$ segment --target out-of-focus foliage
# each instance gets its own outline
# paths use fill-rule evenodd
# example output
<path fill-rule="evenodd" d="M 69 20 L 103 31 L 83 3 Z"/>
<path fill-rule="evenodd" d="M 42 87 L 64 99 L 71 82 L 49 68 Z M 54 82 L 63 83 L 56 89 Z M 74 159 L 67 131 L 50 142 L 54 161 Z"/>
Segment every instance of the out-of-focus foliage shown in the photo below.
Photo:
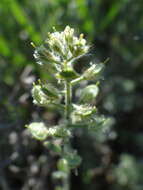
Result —
<path fill-rule="evenodd" d="M 106 130 L 104 134 L 94 135 L 83 130 L 78 130 L 73 137 L 73 144 L 83 158 L 83 163 L 78 172 L 78 176 L 75 176 L 76 172 L 71 176 L 71 189 L 94 190 L 110 189 L 111 190 L 143 190 L 142 148 L 143 138 L 142 126 L 143 110 L 143 53 L 143 7 L 142 0 L 122 0 L 118 1 L 84 0 L 29 0 L 0 0 L 0 7 L 0 94 L 0 131 L 1 135 L 0 144 L 0 189 L 5 190 L 9 189 L 20 190 L 41 190 L 52 189 L 59 184 L 58 180 L 53 183 L 50 174 L 55 170 L 57 158 L 54 152 L 46 150 L 38 143 L 32 140 L 29 136 L 26 129 L 23 128 L 24 124 L 28 123 L 32 121 L 39 122 L 41 118 L 50 124 L 55 125 L 59 117 L 58 113 L 53 113 L 52 108 L 47 109 L 39 108 L 33 106 L 30 92 L 32 85 L 38 75 L 43 80 L 52 80 L 51 76 L 47 76 L 46 71 L 36 65 L 32 56 L 33 52 L 30 42 L 33 41 L 37 46 L 41 43 L 47 34 L 54 26 L 58 29 L 62 29 L 67 25 L 74 27 L 78 31 L 86 34 L 86 38 L 90 39 L 91 45 L 91 51 L 89 55 L 79 60 L 75 67 L 78 73 L 87 68 L 87 59 L 89 62 L 90 57 L 94 58 L 95 62 L 104 61 L 108 56 L 110 60 L 104 72 L 104 78 L 99 85 L 103 93 L 98 96 L 97 103 L 103 113 L 113 118 L 112 119 L 106 129 L 113 127 L 109 130 Z M 82 86 L 78 86 L 79 91 L 76 96 L 80 96 L 80 89 L 84 88 L 85 84 L 83 82 Z M 55 148 L 51 141 L 50 146 L 58 150 L 58 141 Z"/>

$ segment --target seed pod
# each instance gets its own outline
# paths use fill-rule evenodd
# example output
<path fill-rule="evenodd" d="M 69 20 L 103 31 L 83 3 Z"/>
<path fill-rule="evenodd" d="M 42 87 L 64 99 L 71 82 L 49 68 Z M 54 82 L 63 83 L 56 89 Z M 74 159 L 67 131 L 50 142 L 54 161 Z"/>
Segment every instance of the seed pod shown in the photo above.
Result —
<path fill-rule="evenodd" d="M 48 136 L 48 131 L 45 125 L 43 125 L 45 124 L 41 122 L 37 123 L 39 122 L 34 122 L 30 124 L 25 126 L 25 128 L 26 126 L 34 138 L 41 141 L 45 140 Z"/>
<path fill-rule="evenodd" d="M 50 84 L 45 84 L 41 86 L 41 90 L 50 98 L 55 99 L 59 99 L 60 98 L 60 94 L 58 90 L 53 86 Z"/>
<path fill-rule="evenodd" d="M 41 106 L 47 106 L 50 102 L 51 104 L 51 99 L 49 99 L 47 95 L 43 92 L 40 85 L 34 85 L 32 91 L 33 103 L 38 105 Z"/>
<path fill-rule="evenodd" d="M 78 153 L 74 152 L 72 153 L 68 153 L 63 157 L 67 160 L 68 166 L 71 168 L 69 169 L 73 169 L 79 166 L 82 160 L 80 156 L 76 154 Z"/>
<path fill-rule="evenodd" d="M 66 159 L 63 158 L 59 160 L 57 164 L 58 170 L 68 173 L 66 172 L 70 172 L 69 171 L 68 161 Z"/>
<path fill-rule="evenodd" d="M 87 121 L 91 119 L 92 117 L 96 112 L 97 111 L 95 106 L 90 106 L 86 104 L 82 105 L 76 105 L 74 104 L 73 106 L 74 110 L 71 114 L 71 119 L 73 124 L 78 123 L 82 123 L 83 121 Z"/>
<path fill-rule="evenodd" d="M 53 103 L 58 103 L 60 100 L 60 96 L 61 98 L 60 94 L 57 89 L 50 84 L 40 84 L 36 85 L 34 84 L 32 91 L 33 103 L 38 105 L 41 106 L 46 106 Z"/>
<path fill-rule="evenodd" d="M 98 94 L 99 90 L 97 86 L 98 85 L 88 85 L 88 86 L 84 88 L 81 92 L 81 94 L 79 102 L 82 103 L 92 103 L 90 102 L 94 101 Z"/>
<path fill-rule="evenodd" d="M 94 64 L 83 73 L 83 77 L 88 80 L 91 80 L 95 78 L 96 76 L 97 78 L 97 76 L 103 68 L 104 67 L 103 63 L 99 63 L 101 64 Z"/>
<path fill-rule="evenodd" d="M 59 155 L 62 151 L 61 145 L 53 142 L 50 142 L 49 140 L 44 142 L 44 146 L 52 151 L 58 153 Z"/>
<path fill-rule="evenodd" d="M 66 128 L 62 126 L 54 126 L 49 128 L 48 129 L 48 136 L 50 136 L 62 138 L 69 136 L 71 136 L 71 135 L 70 131 Z"/>

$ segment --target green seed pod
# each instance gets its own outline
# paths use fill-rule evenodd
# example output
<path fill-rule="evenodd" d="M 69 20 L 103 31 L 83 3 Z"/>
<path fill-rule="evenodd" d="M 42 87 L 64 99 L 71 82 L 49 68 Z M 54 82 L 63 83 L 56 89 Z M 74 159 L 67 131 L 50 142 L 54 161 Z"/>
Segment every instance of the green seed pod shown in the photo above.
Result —
<path fill-rule="evenodd" d="M 41 85 L 41 90 L 50 98 L 54 99 L 58 99 L 60 97 L 60 93 L 59 92 L 55 87 L 50 84 L 43 84 L 45 85 Z"/>
<path fill-rule="evenodd" d="M 27 127 L 30 132 L 35 139 L 42 141 L 46 139 L 48 135 L 48 130 L 44 124 L 45 123 L 39 122 L 40 123 L 36 122 L 34 122 L 30 124 L 25 126 L 26 127 Z"/>
<path fill-rule="evenodd" d="M 65 156 L 66 161 L 67 159 L 68 165 L 71 169 L 73 169 L 79 166 L 82 160 L 80 156 L 76 154 L 78 153 L 75 152 L 73 153 L 69 153 L 66 155 Z"/>
<path fill-rule="evenodd" d="M 41 106 L 46 106 L 53 103 L 58 103 L 60 100 L 60 95 L 57 89 L 50 84 L 43 84 L 45 85 L 41 84 L 37 85 L 34 84 L 32 91 L 33 103 L 38 105 Z"/>
<path fill-rule="evenodd" d="M 56 153 L 60 154 L 62 151 L 61 145 L 53 142 L 45 141 L 44 144 L 45 147 Z"/>
<path fill-rule="evenodd" d="M 62 138 L 71 136 L 71 132 L 66 128 L 62 126 L 54 126 L 49 128 L 48 129 L 48 136 L 50 136 Z"/>
<path fill-rule="evenodd" d="M 57 164 L 58 170 L 68 173 L 66 172 L 70 172 L 69 171 L 68 161 L 66 159 L 63 158 L 59 160 Z"/>
<path fill-rule="evenodd" d="M 34 85 L 32 91 L 33 103 L 38 105 L 41 106 L 47 106 L 51 101 L 48 97 L 42 90 L 41 86 L 39 85 Z"/>
<path fill-rule="evenodd" d="M 90 85 L 86 87 L 81 91 L 81 94 L 79 102 L 82 103 L 92 103 L 90 102 L 94 101 L 98 94 L 99 90 L 100 89 L 96 86 L 98 85 Z"/>
<path fill-rule="evenodd" d="M 95 78 L 96 76 L 97 78 L 97 76 L 101 71 L 103 69 L 104 65 L 105 64 L 101 63 L 99 64 L 94 64 L 88 69 L 83 73 L 83 77 L 88 80 L 91 80 Z"/>
<path fill-rule="evenodd" d="M 71 114 L 71 119 L 73 124 L 78 123 L 82 123 L 83 121 L 87 121 L 91 119 L 96 112 L 97 111 L 95 106 L 91 106 L 84 104 L 86 105 L 76 105 L 74 104 L 73 106 L 74 110 Z"/>

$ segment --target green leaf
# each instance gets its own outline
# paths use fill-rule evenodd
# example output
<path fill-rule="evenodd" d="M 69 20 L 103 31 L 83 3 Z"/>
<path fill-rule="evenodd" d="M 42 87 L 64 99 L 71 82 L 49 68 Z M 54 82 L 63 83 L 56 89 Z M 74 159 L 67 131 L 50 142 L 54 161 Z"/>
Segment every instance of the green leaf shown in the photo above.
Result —
<path fill-rule="evenodd" d="M 5 37 L 0 37 L 0 51 L 3 56 L 9 56 L 11 54 L 8 41 L 5 41 L 7 40 L 3 38 Z"/>
<path fill-rule="evenodd" d="M 60 72 L 57 76 L 57 78 L 63 79 L 69 81 L 70 81 L 77 78 L 78 77 L 80 76 L 73 70 L 69 69 L 68 70 L 64 70 Z"/>

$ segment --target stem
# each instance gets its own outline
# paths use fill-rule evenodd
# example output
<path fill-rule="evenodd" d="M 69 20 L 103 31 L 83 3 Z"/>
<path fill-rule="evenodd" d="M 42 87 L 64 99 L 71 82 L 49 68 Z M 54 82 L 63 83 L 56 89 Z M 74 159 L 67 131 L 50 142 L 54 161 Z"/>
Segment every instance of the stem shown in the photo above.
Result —
<path fill-rule="evenodd" d="M 67 81 L 65 81 L 65 117 L 68 123 L 69 121 L 70 123 L 70 117 L 71 105 L 72 91 L 71 87 L 71 83 Z M 63 190 L 70 190 L 70 172 L 71 171 L 67 172 L 67 174 L 66 178 L 63 179 Z M 63 152 L 65 152 L 66 153 L 70 147 L 70 141 L 68 138 L 67 141 L 64 145 Z"/>
<path fill-rule="evenodd" d="M 63 183 L 63 187 L 62 190 L 70 190 L 70 171 L 71 170 L 67 171 L 65 178 L 64 177 L 62 182 Z M 69 150 L 71 148 L 70 144 L 70 140 L 68 139 L 67 139 L 64 145 L 63 150 L 63 154 L 66 154 Z"/>
<path fill-rule="evenodd" d="M 65 84 L 65 116 L 68 121 L 69 119 L 70 113 L 71 99 L 71 83 L 66 81 Z"/>
<path fill-rule="evenodd" d="M 66 176 L 63 180 L 63 190 L 70 190 L 70 169 L 66 174 Z M 70 143 L 69 139 L 65 142 L 63 150 L 64 154 L 65 153 L 69 150 L 70 146 Z"/>
<path fill-rule="evenodd" d="M 78 78 L 71 81 L 72 86 L 73 85 L 77 84 L 82 81 L 85 80 L 84 76 L 82 76 Z"/>
<path fill-rule="evenodd" d="M 70 173 L 68 173 L 66 177 L 66 178 L 63 179 L 63 190 L 70 190 L 70 186 L 69 181 Z"/>

